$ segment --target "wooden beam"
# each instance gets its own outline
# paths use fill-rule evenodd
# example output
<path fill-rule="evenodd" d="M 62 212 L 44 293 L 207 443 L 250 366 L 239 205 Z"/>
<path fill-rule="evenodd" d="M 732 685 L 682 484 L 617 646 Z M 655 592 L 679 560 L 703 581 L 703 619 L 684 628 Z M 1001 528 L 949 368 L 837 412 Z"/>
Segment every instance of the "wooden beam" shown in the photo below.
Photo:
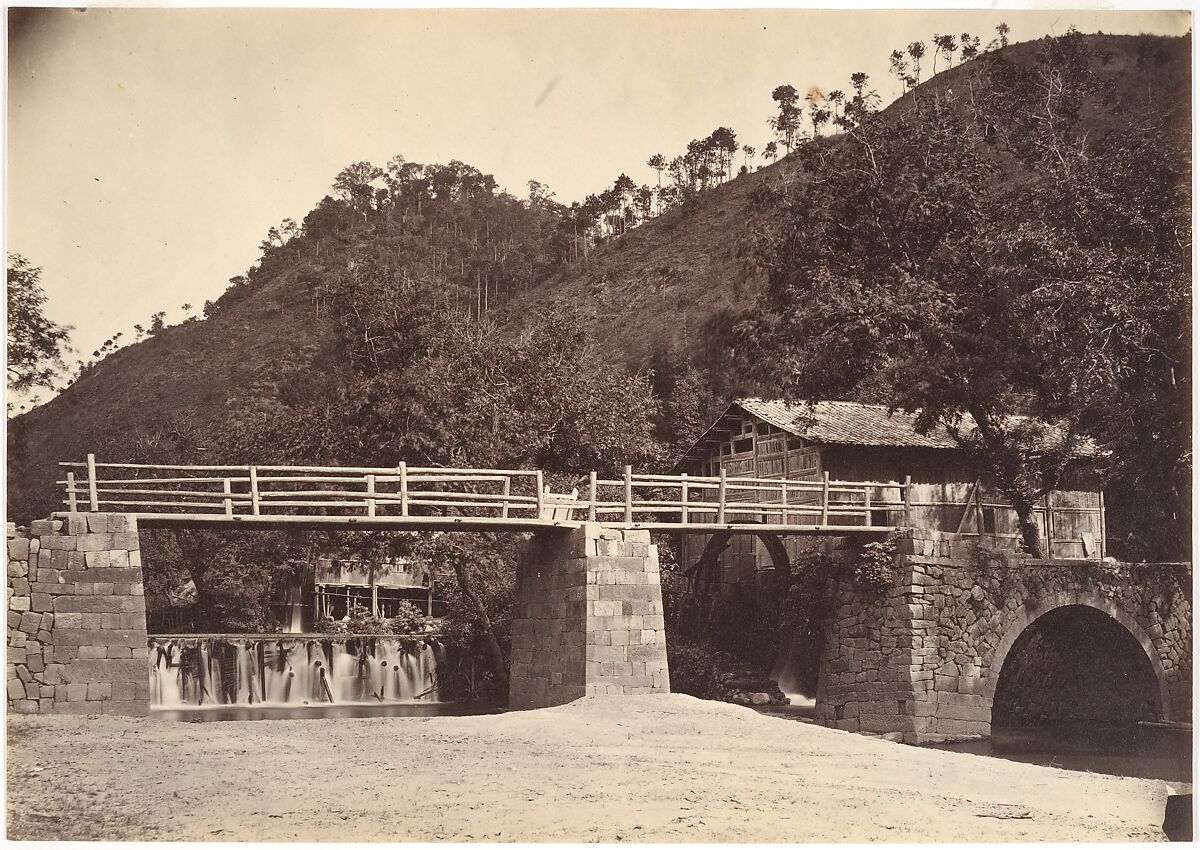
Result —
<path fill-rule="evenodd" d="M 967 518 L 971 512 L 980 482 L 977 477 L 968 493 L 956 531 L 959 534 L 963 533 Z M 983 529 L 982 520 L 982 516 L 980 519 L 978 531 L 982 533 Z"/>
<path fill-rule="evenodd" d="M 1101 560 L 1107 555 L 1106 523 L 1104 497 L 1104 493 L 1101 489 L 1098 494 L 1099 498 L 1099 520 L 1100 538 L 1098 546 L 1098 553 Z"/>
<path fill-rule="evenodd" d="M 724 525 L 726 517 L 726 503 L 727 473 L 724 465 L 720 465 L 717 516 L 717 521 L 718 525 Z"/>
<path fill-rule="evenodd" d="M 829 513 L 830 483 L 828 470 L 822 469 L 822 487 L 821 506 L 822 510 L 821 519 L 821 525 L 828 525 Z"/>
<path fill-rule="evenodd" d="M 260 499 L 257 478 L 257 470 L 255 466 L 249 467 L 250 490 L 252 512 L 255 516 L 260 514 Z"/>
<path fill-rule="evenodd" d="M 625 465 L 623 469 L 624 516 L 625 525 L 628 527 L 632 525 L 632 471 L 631 466 Z"/>
<path fill-rule="evenodd" d="M 87 456 L 87 467 L 89 482 L 89 495 L 90 511 L 94 512 L 98 511 L 98 504 L 96 464 L 95 455 L 89 453 Z"/>

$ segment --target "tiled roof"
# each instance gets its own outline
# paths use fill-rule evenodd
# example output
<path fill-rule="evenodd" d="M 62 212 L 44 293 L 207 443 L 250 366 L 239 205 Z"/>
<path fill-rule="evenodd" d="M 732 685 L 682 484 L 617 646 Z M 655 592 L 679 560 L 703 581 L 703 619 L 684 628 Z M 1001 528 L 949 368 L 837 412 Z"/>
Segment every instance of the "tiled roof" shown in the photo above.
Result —
<path fill-rule="evenodd" d="M 958 445 L 944 427 L 936 425 L 926 434 L 918 434 L 915 425 L 917 415 L 902 411 L 889 412 L 887 406 L 843 401 L 793 402 L 753 398 L 738 399 L 735 404 L 762 420 L 815 443 L 954 449 Z"/>

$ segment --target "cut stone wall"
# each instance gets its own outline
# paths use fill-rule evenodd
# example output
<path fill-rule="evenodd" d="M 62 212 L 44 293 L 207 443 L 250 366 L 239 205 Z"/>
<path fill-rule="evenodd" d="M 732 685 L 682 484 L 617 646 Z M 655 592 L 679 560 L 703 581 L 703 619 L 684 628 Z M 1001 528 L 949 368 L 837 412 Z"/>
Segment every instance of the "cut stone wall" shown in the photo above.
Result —
<path fill-rule="evenodd" d="M 123 515 L 93 513 L 33 522 L 28 529 L 7 524 L 8 582 L 7 697 L 9 710 L 20 713 L 49 713 L 145 715 L 149 709 L 149 692 L 145 604 L 136 518 Z"/>
<path fill-rule="evenodd" d="M 518 571 L 512 638 L 510 682 L 510 707 L 520 709 L 558 705 L 590 694 L 634 694 L 670 692 L 657 547 L 650 543 L 649 532 L 603 528 L 597 523 L 586 523 L 578 529 L 539 532 L 530 543 Z"/>
<path fill-rule="evenodd" d="M 976 544 L 947 533 L 907 530 L 897 541 L 899 552 L 894 585 L 882 594 L 871 594 L 845 583 L 839 589 L 828 622 L 818 685 L 816 718 L 825 725 L 917 742 L 947 737 L 990 734 L 996 686 L 1008 652 L 1025 629 L 1043 614 L 1067 605 L 1085 605 L 1105 613 L 1126 629 L 1144 651 L 1155 676 L 1164 719 L 1185 721 L 1191 718 L 1191 577 L 1189 565 L 1137 565 L 1090 561 L 1033 561 L 1011 553 L 985 552 L 983 557 L 968 557 Z"/>

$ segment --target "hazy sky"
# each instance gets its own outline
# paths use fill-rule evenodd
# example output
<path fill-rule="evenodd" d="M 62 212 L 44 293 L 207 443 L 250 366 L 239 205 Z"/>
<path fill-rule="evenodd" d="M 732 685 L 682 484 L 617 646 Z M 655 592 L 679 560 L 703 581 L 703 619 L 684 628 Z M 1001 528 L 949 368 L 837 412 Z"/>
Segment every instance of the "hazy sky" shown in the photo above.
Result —
<path fill-rule="evenodd" d="M 656 151 L 671 156 L 721 124 L 760 150 L 769 139 L 770 91 L 779 84 L 844 88 L 852 71 L 867 71 L 886 103 L 899 92 L 886 70 L 889 51 L 937 32 L 977 32 L 986 44 L 1000 20 L 1010 24 L 1014 42 L 1065 31 L 1179 34 L 1191 26 L 1187 13 L 961 11 L 469 11 L 148 9 L 20 10 L 9 17 L 6 246 L 42 267 L 50 317 L 75 327 L 75 348 L 89 353 L 105 338 L 166 309 L 170 324 L 181 319 L 180 304 L 214 298 L 255 260 L 265 231 L 285 217 L 300 219 L 325 194 L 339 169 L 359 159 L 382 165 L 395 153 L 417 162 L 461 160 L 496 176 L 501 186 L 522 197 L 531 178 L 547 183 L 566 203 L 606 187 L 623 170 L 640 182 L 654 182 L 645 160 Z"/>

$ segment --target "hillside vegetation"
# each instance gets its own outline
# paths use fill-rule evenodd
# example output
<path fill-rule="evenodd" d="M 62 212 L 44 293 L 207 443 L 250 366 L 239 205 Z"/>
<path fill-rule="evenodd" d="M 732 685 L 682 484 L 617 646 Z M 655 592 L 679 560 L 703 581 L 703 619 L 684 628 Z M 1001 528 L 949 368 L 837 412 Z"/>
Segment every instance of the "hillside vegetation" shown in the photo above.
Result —
<path fill-rule="evenodd" d="M 261 260 L 198 319 L 163 329 L 88 366 L 73 384 L 49 402 L 9 422 L 9 516 L 23 521 L 56 509 L 56 461 L 81 459 L 89 450 L 110 461 L 236 462 L 301 461 L 394 463 L 402 457 L 430 462 L 538 464 L 567 478 L 590 466 L 666 463 L 725 397 L 758 385 L 732 369 L 739 346 L 732 327 L 767 289 L 768 277 L 761 245 L 802 171 L 794 154 L 729 180 L 681 187 L 661 215 L 636 214 L 636 191 L 622 209 L 623 189 L 598 204 L 563 206 L 537 183 L 522 200 L 499 190 L 490 176 L 462 163 L 423 166 L 397 157 L 383 167 L 355 163 L 336 177 L 332 192 L 298 224 L 286 222 L 268 233 Z M 1179 38 L 1089 36 L 1100 94 L 1083 105 L 1084 119 L 1099 137 L 1148 105 L 1177 114 L 1174 139 L 1186 150 L 1190 42 Z M 878 120 L 899 121 L 918 92 L 957 86 L 971 61 L 936 76 L 888 108 Z M 1037 44 L 1007 46 L 1000 54 L 1017 64 L 1034 62 Z M 992 178 L 1020 185 L 1038 177 L 1008 166 Z M 829 130 L 852 126 L 848 97 Z M 821 144 L 839 145 L 837 134 L 822 136 Z M 858 96 L 871 100 L 868 82 Z"/>

